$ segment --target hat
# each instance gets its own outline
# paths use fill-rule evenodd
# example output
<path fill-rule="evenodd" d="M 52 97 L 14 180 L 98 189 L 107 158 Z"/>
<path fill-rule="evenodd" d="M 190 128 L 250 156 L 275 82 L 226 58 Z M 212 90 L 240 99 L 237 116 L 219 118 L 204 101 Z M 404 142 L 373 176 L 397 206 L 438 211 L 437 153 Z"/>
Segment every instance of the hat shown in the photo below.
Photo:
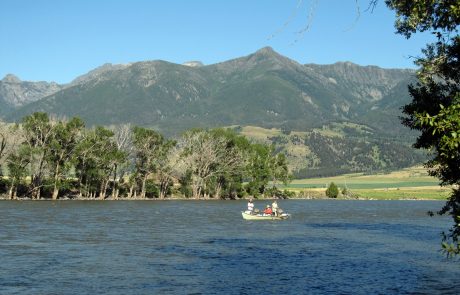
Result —
<path fill-rule="evenodd" d="M 269 205 L 265 206 L 268 208 L 271 206 Z"/>

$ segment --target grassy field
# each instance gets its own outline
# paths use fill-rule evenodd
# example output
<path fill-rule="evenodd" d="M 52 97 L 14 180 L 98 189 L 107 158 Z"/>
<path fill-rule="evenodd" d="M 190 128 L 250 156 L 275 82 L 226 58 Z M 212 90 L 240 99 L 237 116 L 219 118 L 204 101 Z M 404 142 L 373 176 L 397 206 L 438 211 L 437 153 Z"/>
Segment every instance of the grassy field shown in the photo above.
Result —
<path fill-rule="evenodd" d="M 429 176 L 426 170 L 422 167 L 413 167 L 386 174 L 365 175 L 361 173 L 353 174 L 348 174 L 334 177 L 293 180 L 292 183 L 285 187 L 279 187 L 298 193 L 302 192 L 305 194 L 322 195 L 329 184 L 333 181 L 338 187 L 341 192 L 345 187 L 352 196 L 367 199 L 428 199 L 445 200 L 448 196 L 450 192 L 450 188 L 446 187 L 440 187 L 438 179 Z"/>

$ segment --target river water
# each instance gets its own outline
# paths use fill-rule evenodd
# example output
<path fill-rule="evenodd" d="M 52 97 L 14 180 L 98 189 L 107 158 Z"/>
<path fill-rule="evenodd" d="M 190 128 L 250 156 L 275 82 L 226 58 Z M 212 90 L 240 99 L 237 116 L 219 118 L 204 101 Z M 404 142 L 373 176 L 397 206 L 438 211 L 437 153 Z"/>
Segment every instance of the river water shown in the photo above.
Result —
<path fill-rule="evenodd" d="M 0 202 L 0 294 L 260 294 L 456 294 L 460 272 L 460 261 L 446 259 L 440 252 L 440 232 L 449 228 L 451 220 L 446 217 L 428 217 L 426 211 L 440 209 L 444 202 L 426 201 L 350 201 L 328 200 L 282 200 L 278 204 L 293 217 L 285 221 L 244 221 L 240 212 L 247 204 L 243 201 L 61 201 L 56 202 L 46 201 Z M 256 200 L 256 207 L 261 208 L 266 204 Z"/>

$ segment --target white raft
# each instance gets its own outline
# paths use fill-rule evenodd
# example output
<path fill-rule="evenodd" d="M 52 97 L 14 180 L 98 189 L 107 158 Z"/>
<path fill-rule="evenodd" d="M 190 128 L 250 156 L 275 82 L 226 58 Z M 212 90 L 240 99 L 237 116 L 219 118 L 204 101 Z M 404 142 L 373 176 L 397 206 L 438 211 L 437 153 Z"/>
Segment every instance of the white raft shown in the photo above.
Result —
<path fill-rule="evenodd" d="M 285 213 L 283 213 L 277 216 L 271 215 L 261 214 L 263 213 L 256 214 L 252 214 L 248 211 L 241 211 L 243 219 L 248 220 L 284 220 L 289 218 L 290 216 L 289 214 Z"/>

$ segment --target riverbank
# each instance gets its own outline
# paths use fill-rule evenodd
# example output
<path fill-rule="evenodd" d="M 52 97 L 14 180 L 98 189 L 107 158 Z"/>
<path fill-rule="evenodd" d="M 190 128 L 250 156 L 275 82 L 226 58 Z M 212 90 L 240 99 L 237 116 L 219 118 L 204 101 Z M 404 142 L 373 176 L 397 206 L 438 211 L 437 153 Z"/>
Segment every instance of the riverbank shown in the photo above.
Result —
<path fill-rule="evenodd" d="M 447 199 L 451 192 L 451 188 L 435 186 L 431 187 L 416 187 L 385 189 L 347 189 L 346 194 L 340 193 L 337 199 L 348 200 L 447 200 Z M 325 189 L 289 189 L 290 191 L 295 192 L 297 196 L 289 199 L 329 199 L 325 194 Z"/>
<path fill-rule="evenodd" d="M 296 179 L 286 186 L 279 186 L 280 190 L 286 190 L 289 199 L 328 199 L 325 193 L 327 186 L 333 181 L 338 187 L 340 192 L 337 199 L 350 200 L 446 200 L 451 192 L 451 187 L 440 187 L 436 178 L 429 176 L 425 168 L 421 167 L 412 167 L 398 171 L 385 174 L 380 174 L 366 175 L 362 173 L 349 174 L 326 178 Z M 166 200 L 219 200 L 221 199 L 208 198 L 192 199 L 177 195 L 169 196 L 165 199 L 151 198 L 122 198 L 112 199 L 109 195 L 106 199 L 102 200 L 98 198 L 75 198 L 68 196 L 60 197 L 59 200 L 80 200 L 103 201 L 126 201 L 153 200 L 157 201 Z M 8 200 L 8 194 L 0 194 L 0 200 Z M 23 198 L 20 200 L 30 200 L 30 198 Z M 251 198 L 248 195 L 246 199 Z M 265 199 L 271 199 L 270 196 Z"/>
<path fill-rule="evenodd" d="M 395 190 L 356 190 L 350 191 L 349 195 L 339 195 L 335 200 L 422 200 L 420 201 L 440 200 L 444 201 L 447 200 L 451 190 L 447 188 L 439 188 L 427 189 L 411 188 L 413 189 Z M 12 200 L 9 199 L 8 195 L 0 195 L 0 201 L 106 201 L 172 201 L 176 200 L 197 201 L 220 201 L 233 200 L 231 199 L 199 198 L 200 199 L 171 196 L 163 199 L 155 198 L 120 198 L 114 199 L 109 197 L 105 199 L 93 198 L 78 198 L 62 197 L 56 200 L 53 200 L 49 198 L 34 199 L 23 197 Z M 293 196 L 285 199 L 288 200 L 325 200 L 330 199 L 325 194 L 324 190 L 304 190 Z M 256 200 L 272 200 L 271 196 L 264 198 L 256 198 Z M 248 199 L 252 197 L 247 197 L 241 199 Z"/>

